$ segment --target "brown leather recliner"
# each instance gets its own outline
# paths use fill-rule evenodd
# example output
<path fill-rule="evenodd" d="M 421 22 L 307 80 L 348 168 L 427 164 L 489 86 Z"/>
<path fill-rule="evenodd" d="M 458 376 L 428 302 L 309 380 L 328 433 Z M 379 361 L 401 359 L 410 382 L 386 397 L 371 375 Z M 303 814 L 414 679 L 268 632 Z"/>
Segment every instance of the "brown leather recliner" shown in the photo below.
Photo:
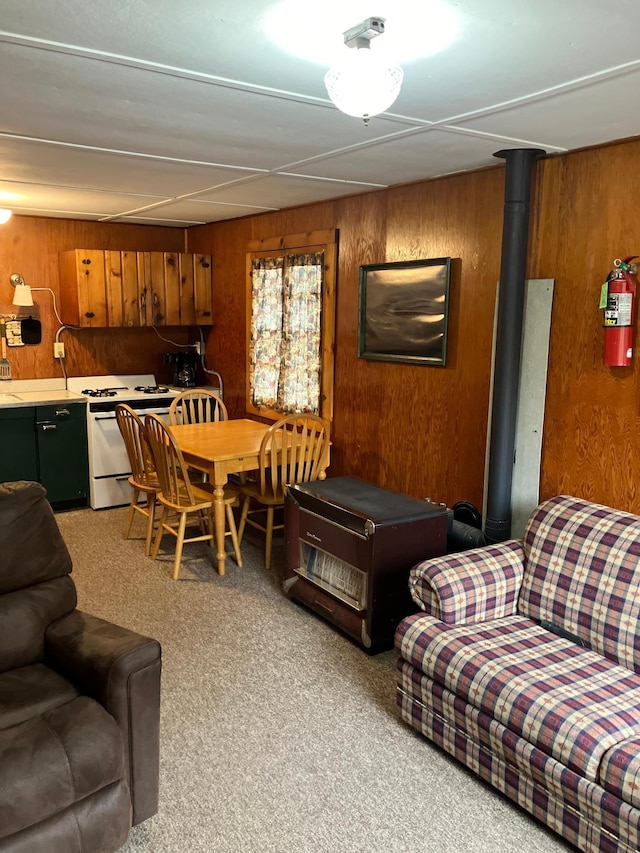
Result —
<path fill-rule="evenodd" d="M 42 486 L 32 482 L 0 483 L 0 853 L 111 853 L 123 846 L 131 827 L 156 813 L 158 802 L 161 649 L 158 642 L 77 610 L 71 559 Z"/>

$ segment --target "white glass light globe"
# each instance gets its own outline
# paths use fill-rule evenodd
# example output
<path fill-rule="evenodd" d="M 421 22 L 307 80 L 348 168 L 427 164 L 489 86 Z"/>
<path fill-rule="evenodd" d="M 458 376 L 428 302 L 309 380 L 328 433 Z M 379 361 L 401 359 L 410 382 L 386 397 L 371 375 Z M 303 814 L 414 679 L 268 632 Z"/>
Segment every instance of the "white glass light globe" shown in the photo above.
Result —
<path fill-rule="evenodd" d="M 394 102 L 399 94 L 403 78 L 403 69 L 386 61 L 381 57 L 377 57 L 370 48 L 351 48 L 342 61 L 330 69 L 325 75 L 324 80 L 330 98 L 337 107 L 346 114 L 367 119 L 387 110 Z"/>
<path fill-rule="evenodd" d="M 10 219 L 12 215 L 12 211 L 9 209 L 4 209 L 0 208 L 0 224 L 4 224 Z"/>

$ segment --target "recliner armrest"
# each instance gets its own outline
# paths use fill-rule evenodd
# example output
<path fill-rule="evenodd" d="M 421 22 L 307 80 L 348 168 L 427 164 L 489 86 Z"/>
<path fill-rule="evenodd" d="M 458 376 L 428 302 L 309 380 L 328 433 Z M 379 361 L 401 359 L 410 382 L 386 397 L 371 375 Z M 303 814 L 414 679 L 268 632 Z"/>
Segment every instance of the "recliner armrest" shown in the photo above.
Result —
<path fill-rule="evenodd" d="M 409 588 L 413 599 L 418 606 L 434 617 L 448 624 L 461 624 L 485 621 L 516 614 L 519 593 L 524 571 L 524 553 L 521 540 L 511 540 L 500 544 L 474 549 L 424 561 L 410 569 Z"/>
<path fill-rule="evenodd" d="M 45 661 L 83 692 L 100 702 L 119 724 L 125 744 L 125 756 L 128 766 L 134 825 L 156 813 L 158 804 L 161 647 L 157 641 L 97 617 L 75 610 L 51 624 L 45 633 Z"/>

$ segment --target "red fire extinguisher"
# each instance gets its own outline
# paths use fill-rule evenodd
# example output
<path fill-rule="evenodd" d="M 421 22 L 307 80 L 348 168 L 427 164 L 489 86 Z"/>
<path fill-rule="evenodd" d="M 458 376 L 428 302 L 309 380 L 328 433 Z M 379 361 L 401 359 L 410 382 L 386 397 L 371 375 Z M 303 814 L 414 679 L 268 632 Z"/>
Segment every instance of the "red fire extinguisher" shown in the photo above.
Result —
<path fill-rule="evenodd" d="M 631 256 L 623 259 L 616 259 L 602 290 L 600 307 L 604 309 L 604 346 L 603 357 L 605 366 L 631 366 L 633 352 L 633 327 L 635 316 L 635 303 L 637 285 L 636 266 L 629 263 L 638 256 Z"/>

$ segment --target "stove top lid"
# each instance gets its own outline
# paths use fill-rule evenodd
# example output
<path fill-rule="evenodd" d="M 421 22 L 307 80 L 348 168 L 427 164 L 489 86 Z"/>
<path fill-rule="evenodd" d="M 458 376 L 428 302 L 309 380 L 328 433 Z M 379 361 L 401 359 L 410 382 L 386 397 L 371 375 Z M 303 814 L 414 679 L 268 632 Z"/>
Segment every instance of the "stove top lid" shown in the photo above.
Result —
<path fill-rule="evenodd" d="M 98 391 L 108 389 L 116 390 L 118 396 L 122 395 L 126 390 L 135 394 L 135 386 L 146 387 L 157 385 L 154 374 L 135 374 L 133 375 L 108 375 L 69 377 L 67 381 L 67 390 L 78 393 L 84 393 L 88 390 Z"/>

